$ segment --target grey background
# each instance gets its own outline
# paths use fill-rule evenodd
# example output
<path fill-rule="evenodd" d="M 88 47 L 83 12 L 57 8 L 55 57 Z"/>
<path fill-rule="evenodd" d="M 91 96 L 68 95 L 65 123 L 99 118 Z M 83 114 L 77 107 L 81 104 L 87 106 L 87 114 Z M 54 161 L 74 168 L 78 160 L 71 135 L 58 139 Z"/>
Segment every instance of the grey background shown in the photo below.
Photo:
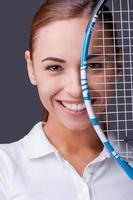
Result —
<path fill-rule="evenodd" d="M 8 1 L 10 0 L 1 1 L 0 8 L 0 143 L 7 143 L 15 141 L 27 134 L 34 124 L 42 119 L 42 106 L 40 102 L 36 88 L 30 84 L 27 73 L 26 64 L 24 57 L 24 53 L 28 46 L 29 34 L 29 30 L 33 16 L 37 8 L 39 8 L 43 1 L 43 0 L 16 0 Z"/>
<path fill-rule="evenodd" d="M 36 87 L 32 86 L 29 80 L 27 72 L 26 63 L 24 57 L 24 53 L 27 48 L 28 50 L 29 36 L 29 31 L 33 16 L 35 12 L 45 0 L 11 0 L 13 1 L 6 0 L 2 0 L 0 6 L 0 143 L 7 143 L 15 141 L 21 138 L 28 133 L 35 123 L 42 119 L 42 106 L 39 99 Z M 122 7 L 125 7 L 124 3 Z"/>

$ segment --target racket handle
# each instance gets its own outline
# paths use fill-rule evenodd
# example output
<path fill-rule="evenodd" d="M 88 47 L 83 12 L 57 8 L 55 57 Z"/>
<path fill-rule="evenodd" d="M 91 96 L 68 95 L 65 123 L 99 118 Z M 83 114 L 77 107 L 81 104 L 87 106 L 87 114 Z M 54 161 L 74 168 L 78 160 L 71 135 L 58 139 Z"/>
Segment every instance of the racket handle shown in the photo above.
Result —
<path fill-rule="evenodd" d="M 125 161 L 117 154 L 112 146 L 109 141 L 105 141 L 107 142 L 104 142 L 104 145 L 114 159 L 121 167 L 129 177 L 133 182 L 133 167 L 129 166 L 127 162 Z"/>

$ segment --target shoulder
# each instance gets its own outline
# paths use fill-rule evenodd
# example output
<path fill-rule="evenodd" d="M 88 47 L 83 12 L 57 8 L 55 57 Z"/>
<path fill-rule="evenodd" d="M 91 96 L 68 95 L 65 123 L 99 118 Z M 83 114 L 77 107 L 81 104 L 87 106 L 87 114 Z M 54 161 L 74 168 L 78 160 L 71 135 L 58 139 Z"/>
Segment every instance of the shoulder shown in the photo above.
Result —
<path fill-rule="evenodd" d="M 31 130 L 30 130 L 28 134 L 27 134 L 22 138 L 19 140 L 15 142 L 4 144 L 0 144 L 0 167 L 2 162 L 3 163 L 7 165 L 7 164 L 10 165 L 10 161 L 12 163 L 19 160 L 22 159 L 20 158 L 25 156 L 24 153 L 25 155 L 25 150 L 26 146 L 28 149 L 30 146 L 34 146 L 34 140 L 36 141 L 40 131 L 42 122 L 37 123 Z"/>
<path fill-rule="evenodd" d="M 10 143 L 0 144 L 0 155 L 3 155 L 3 152 L 11 154 L 15 152 L 14 151 L 22 146 L 22 144 L 23 138 L 20 139 L 20 140 Z"/>
<path fill-rule="evenodd" d="M 7 194 L 10 189 L 9 182 L 11 182 L 13 179 L 14 178 L 17 166 L 18 155 L 21 153 L 19 153 L 21 150 L 22 140 L 18 140 L 20 141 L 8 144 L 0 144 L 0 198 L 5 199 L 8 194 Z"/>
<path fill-rule="evenodd" d="M 11 161 L 13 161 L 15 157 L 18 157 L 16 156 L 20 153 L 22 146 L 22 139 L 20 140 L 19 141 L 7 144 L 0 144 L 0 166 L 1 168 L 1 164 L 5 164 L 9 166 Z"/>
<path fill-rule="evenodd" d="M 17 163 L 16 161 L 17 161 L 20 156 L 22 149 L 22 139 L 20 140 L 19 141 L 7 144 L 0 144 L 0 175 L 5 177 L 10 175 L 11 177 L 14 174 Z"/>
<path fill-rule="evenodd" d="M 21 186 L 23 185 L 24 181 L 30 179 L 31 170 L 34 173 L 38 173 L 38 166 L 41 166 L 42 160 L 43 159 L 38 159 L 43 157 L 43 158 L 47 160 L 47 155 L 52 153 L 54 152 L 54 148 L 50 144 L 46 138 L 42 127 L 42 122 L 38 122 L 30 131 L 30 132 L 21 139 L 15 142 L 7 144 L 0 144 L 0 200 L 6 199 L 7 198 L 2 198 L 3 196 L 8 198 L 8 196 L 10 196 L 9 192 L 12 191 L 11 188 L 16 186 L 13 185 L 20 183 L 21 181 Z M 44 173 L 44 166 L 42 166 L 42 170 Z"/>
<path fill-rule="evenodd" d="M 36 152 L 40 150 L 41 150 L 41 145 L 41 144 L 46 146 L 44 140 L 42 130 L 42 122 L 38 122 L 30 131 L 30 132 L 21 139 L 15 142 L 10 143 L 6 144 L 0 144 L 0 175 L 3 171 L 4 174 L 5 170 L 7 175 L 9 171 L 10 176 L 12 176 L 17 168 L 25 163 L 27 163 L 27 159 L 32 158 L 30 157 L 35 157 L 35 155 L 40 152 Z M 40 148 L 35 148 L 35 146 L 37 146 Z M 43 147 L 42 147 L 43 150 L 45 148 Z M 36 154 L 34 155 L 32 154 Z"/>
<path fill-rule="evenodd" d="M 28 150 L 30 145 L 33 146 L 32 144 L 31 144 L 34 137 L 34 135 L 36 131 L 34 127 L 33 128 L 29 133 L 19 140 L 15 142 L 4 144 L 0 144 L 0 200 L 1 200 L 1 195 L 7 196 L 8 195 L 8 191 L 10 191 L 11 184 L 12 184 L 15 177 L 16 177 L 16 173 L 20 172 L 20 174 L 22 170 L 25 166 L 27 162 L 26 151 L 25 152 L 26 146 Z M 36 124 L 35 127 L 37 126 Z"/>

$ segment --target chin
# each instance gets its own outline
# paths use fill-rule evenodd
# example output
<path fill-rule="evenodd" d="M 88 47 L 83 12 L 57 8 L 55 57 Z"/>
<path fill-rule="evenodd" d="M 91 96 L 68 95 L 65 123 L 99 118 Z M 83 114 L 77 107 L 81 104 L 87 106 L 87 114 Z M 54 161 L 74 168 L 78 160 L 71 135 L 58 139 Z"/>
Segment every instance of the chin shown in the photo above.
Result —
<path fill-rule="evenodd" d="M 81 124 L 77 123 L 68 123 L 64 124 L 65 128 L 66 128 L 71 131 L 83 131 L 87 130 L 91 127 L 93 126 L 89 123 L 89 121 L 86 123 L 82 123 L 81 121 Z"/>

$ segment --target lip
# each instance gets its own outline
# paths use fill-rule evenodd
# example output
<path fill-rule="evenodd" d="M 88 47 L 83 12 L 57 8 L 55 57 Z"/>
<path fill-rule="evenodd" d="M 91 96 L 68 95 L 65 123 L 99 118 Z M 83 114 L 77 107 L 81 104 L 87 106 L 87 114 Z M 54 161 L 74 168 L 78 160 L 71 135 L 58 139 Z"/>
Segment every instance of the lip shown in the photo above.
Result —
<path fill-rule="evenodd" d="M 79 111 L 78 112 L 66 109 L 61 103 L 61 101 L 57 101 L 58 104 L 60 108 L 68 114 L 75 117 L 80 117 L 87 114 L 87 113 L 86 109 Z M 72 100 L 71 103 L 73 103 Z M 64 102 L 64 101 L 63 100 L 63 102 Z M 66 101 L 65 100 L 65 102 L 66 102 Z M 67 100 L 67 102 L 68 102 L 68 101 Z M 69 102 L 70 104 L 70 101 Z M 81 101 L 80 102 L 81 104 Z"/>

